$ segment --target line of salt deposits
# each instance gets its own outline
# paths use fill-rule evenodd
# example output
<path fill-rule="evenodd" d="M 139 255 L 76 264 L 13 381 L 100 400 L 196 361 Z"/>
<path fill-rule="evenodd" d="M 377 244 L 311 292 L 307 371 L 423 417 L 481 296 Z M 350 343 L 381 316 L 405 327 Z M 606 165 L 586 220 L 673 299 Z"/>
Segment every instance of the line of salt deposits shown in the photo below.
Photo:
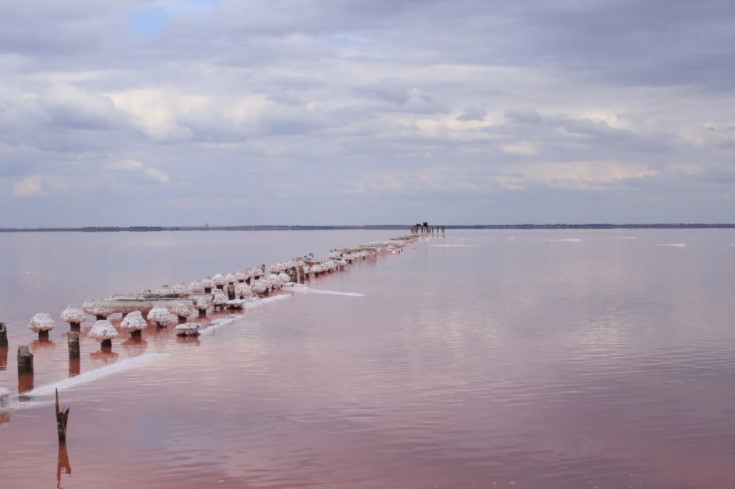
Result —
<path fill-rule="evenodd" d="M 309 293 L 358 297 L 363 294 L 315 289 L 302 285 L 306 281 L 344 269 L 352 263 L 385 253 L 400 253 L 404 247 L 423 238 L 419 233 L 387 240 L 372 242 L 354 247 L 331 250 L 326 260 L 318 260 L 311 254 L 271 265 L 266 276 L 266 265 L 243 269 L 233 273 L 219 274 L 190 282 L 189 287 L 180 282 L 172 287 L 165 285 L 154 292 L 146 290 L 138 294 L 113 296 L 107 299 L 87 299 L 82 306 L 68 305 L 59 318 L 70 325 L 70 331 L 77 332 L 89 314 L 97 319 L 88 336 L 100 342 L 102 350 L 109 352 L 112 347 L 112 340 L 118 336 L 118 330 L 131 333 L 129 341 L 140 341 L 140 330 L 154 323 L 158 329 L 177 324 L 175 331 L 177 335 L 186 337 L 212 334 L 217 328 L 230 323 L 241 317 L 237 315 L 216 319 L 207 325 L 189 321 L 197 310 L 199 319 L 206 317 L 208 309 L 247 311 L 272 303 L 288 299 L 294 293 Z M 19 346 L 19 389 L 21 384 L 31 386 L 25 396 L 44 396 L 52 394 L 55 389 L 65 389 L 135 367 L 155 358 L 161 354 L 147 354 L 125 360 L 33 390 L 33 356 L 26 346 Z M 44 340 L 55 324 L 48 313 L 39 313 L 32 318 L 28 327 Z M 12 403 L 6 389 L 0 388 L 0 410 L 6 409 L 6 403 Z M 116 328 L 107 318 L 116 313 L 123 314 L 123 319 Z M 290 294 L 276 294 L 281 290 Z M 25 407 L 35 404 L 24 402 Z"/>

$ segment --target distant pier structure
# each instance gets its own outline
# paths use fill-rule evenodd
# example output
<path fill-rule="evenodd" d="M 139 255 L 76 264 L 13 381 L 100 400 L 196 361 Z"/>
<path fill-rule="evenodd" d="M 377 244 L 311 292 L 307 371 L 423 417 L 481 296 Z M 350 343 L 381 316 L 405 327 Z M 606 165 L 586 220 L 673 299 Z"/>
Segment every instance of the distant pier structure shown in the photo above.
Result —
<path fill-rule="evenodd" d="M 428 222 L 424 221 L 423 223 L 418 223 L 411 227 L 411 234 L 418 235 L 432 235 L 441 233 L 443 236 L 445 233 L 445 226 L 429 226 Z"/>

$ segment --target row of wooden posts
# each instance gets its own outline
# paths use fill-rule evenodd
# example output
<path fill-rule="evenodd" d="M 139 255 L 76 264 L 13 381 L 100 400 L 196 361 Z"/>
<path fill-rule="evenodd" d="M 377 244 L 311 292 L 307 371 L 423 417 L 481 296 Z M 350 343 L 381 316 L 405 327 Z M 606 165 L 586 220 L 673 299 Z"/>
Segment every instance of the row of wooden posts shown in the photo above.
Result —
<path fill-rule="evenodd" d="M 17 361 L 18 375 L 26 375 L 34 373 L 33 364 L 33 355 L 28 345 L 19 345 L 17 355 Z M 73 331 L 68 334 L 69 358 L 72 360 L 80 358 L 79 333 Z M 0 348 L 8 349 L 7 330 L 5 323 L 0 323 Z"/>
<path fill-rule="evenodd" d="M 30 385 L 33 385 L 33 355 L 28 345 L 22 345 L 18 347 L 17 362 L 19 381 L 19 385 L 23 384 L 22 379 L 30 380 Z M 60 407 L 58 394 L 58 390 L 55 391 L 55 413 L 57 424 L 57 431 L 59 443 L 63 445 L 66 441 L 66 431 L 70 409 Z M 80 357 L 79 336 L 79 332 L 70 332 L 68 336 L 69 354 L 69 359 L 78 361 Z M 0 322 L 0 349 L 7 350 L 8 346 L 7 333 L 7 329 L 5 323 Z"/>
<path fill-rule="evenodd" d="M 23 393 L 33 389 L 34 377 L 33 355 L 28 345 L 19 345 L 17 355 L 17 361 L 19 393 Z M 55 413 L 57 424 L 58 439 L 60 444 L 59 467 L 63 466 L 61 461 L 62 448 L 65 456 L 66 431 L 69 414 L 69 408 L 62 408 L 59 403 L 58 389 L 55 393 Z M 72 371 L 72 365 L 76 366 L 76 374 L 79 374 L 80 350 L 79 324 L 70 324 L 71 330 L 68 335 L 68 344 L 70 367 L 70 374 Z M 7 353 L 8 347 L 7 328 L 5 323 L 0 322 L 0 354 L 4 354 L 5 361 L 2 363 L 7 364 Z M 299 265 L 286 270 L 292 281 L 302 283 L 307 277 Z M 412 234 L 429 234 L 439 233 L 439 228 L 429 228 L 425 222 L 423 226 L 418 225 L 411 229 Z M 227 294 L 229 300 L 234 300 L 236 296 L 234 284 L 219 287 Z M 64 467 L 70 472 L 67 459 Z M 261 265 L 263 271 L 265 274 L 265 265 Z M 57 470 L 57 480 L 60 475 Z M 440 231 L 444 234 L 444 227 Z M 204 291 L 209 293 L 212 289 Z M 350 264 L 353 260 L 348 260 Z"/>

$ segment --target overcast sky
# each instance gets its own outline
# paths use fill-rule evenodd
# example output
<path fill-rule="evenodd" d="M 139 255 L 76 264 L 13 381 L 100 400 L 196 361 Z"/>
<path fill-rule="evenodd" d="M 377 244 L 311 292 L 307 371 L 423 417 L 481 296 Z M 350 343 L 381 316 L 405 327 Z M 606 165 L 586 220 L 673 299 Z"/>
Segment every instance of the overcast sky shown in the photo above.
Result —
<path fill-rule="evenodd" d="M 354 224 L 431 223 L 734 222 L 735 216 L 735 3 L 731 0 L 193 0 L 22 0 L 0 0 L 0 227 L 119 225 Z"/>

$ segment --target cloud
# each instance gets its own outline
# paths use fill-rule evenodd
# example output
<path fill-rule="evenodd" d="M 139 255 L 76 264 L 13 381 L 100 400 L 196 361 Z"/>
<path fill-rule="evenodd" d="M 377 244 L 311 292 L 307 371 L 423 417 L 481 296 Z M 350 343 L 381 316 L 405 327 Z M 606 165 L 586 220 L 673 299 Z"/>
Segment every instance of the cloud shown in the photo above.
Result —
<path fill-rule="evenodd" d="M 537 151 L 534 145 L 526 142 L 519 142 L 521 143 L 510 144 L 506 144 L 501 147 L 501 151 L 508 154 L 523 155 L 531 155 L 536 154 Z"/>
<path fill-rule="evenodd" d="M 735 40 L 733 6 L 724 0 L 653 0 L 649 2 L 528 2 L 340 0 L 288 2 L 288 9 L 269 0 L 233 1 L 68 0 L 61 5 L 47 0 L 30 0 L 6 6 L 0 24 L 0 141 L 0 225 L 80 224 L 95 215 L 137 224 L 142 209 L 158 209 L 150 220 L 238 223 L 240 219 L 289 222 L 329 223 L 350 221 L 413 222 L 416 208 L 465 222 L 491 219 L 530 222 L 553 215 L 587 219 L 596 211 L 602 221 L 633 219 L 669 220 L 678 213 L 694 220 L 731 220 L 732 210 L 724 196 L 735 197 L 735 183 L 730 170 L 735 142 L 735 67 L 729 47 Z M 195 211 L 175 205 L 188 199 L 185 182 L 196 182 L 199 199 Z M 224 213 L 214 202 L 237 202 L 243 214 Z M 55 203 L 44 212 L 33 206 L 41 200 Z M 98 188 L 105 188 L 108 199 L 98 199 Z M 17 199 L 40 194 L 45 199 Z"/>
<path fill-rule="evenodd" d="M 509 189 L 519 190 L 534 184 L 539 184 L 566 189 L 589 190 L 603 190 L 625 186 L 636 180 L 652 178 L 658 175 L 656 171 L 646 166 L 607 161 L 591 161 L 589 162 L 550 162 L 539 164 L 526 165 L 498 177 L 498 182 L 503 186 Z"/>
<path fill-rule="evenodd" d="M 42 179 L 41 175 L 31 175 L 16 181 L 13 185 L 12 192 L 14 197 L 30 197 L 42 195 L 44 194 Z"/>
<path fill-rule="evenodd" d="M 38 94 L 36 100 L 41 109 L 48 115 L 55 125 L 67 128 L 96 130 L 101 129 L 108 129 L 118 124 L 122 121 L 121 115 L 109 97 L 87 92 L 68 85 L 54 85 Z"/>
<path fill-rule="evenodd" d="M 141 176 L 147 180 L 159 183 L 165 184 L 170 182 L 170 176 L 166 173 L 158 169 L 149 167 L 143 164 L 142 162 L 134 160 L 127 160 L 110 165 L 110 168 L 123 172 L 133 173 Z"/>
<path fill-rule="evenodd" d="M 456 117 L 457 120 L 465 122 L 472 121 L 483 121 L 486 116 L 486 111 L 478 109 L 465 109 L 461 114 Z"/>

